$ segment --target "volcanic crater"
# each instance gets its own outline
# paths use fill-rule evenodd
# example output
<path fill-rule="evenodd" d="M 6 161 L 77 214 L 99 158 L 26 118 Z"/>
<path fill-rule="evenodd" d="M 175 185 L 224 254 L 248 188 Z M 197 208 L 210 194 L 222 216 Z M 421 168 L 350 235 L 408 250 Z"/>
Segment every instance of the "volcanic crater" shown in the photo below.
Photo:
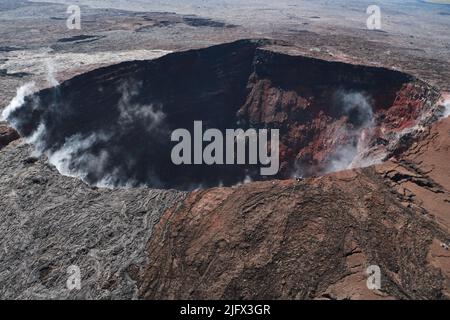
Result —
<path fill-rule="evenodd" d="M 173 53 L 154 60 L 126 62 L 102 68 L 77 76 L 54 87 L 40 91 L 26 97 L 25 103 L 9 114 L 8 121 L 41 152 L 45 153 L 61 173 L 79 177 L 89 184 L 114 187 L 135 186 L 185 190 L 218 186 L 230 186 L 249 180 L 281 179 L 316 176 L 353 167 L 367 166 L 401 153 L 409 134 L 425 123 L 434 119 L 439 94 L 437 90 L 413 76 L 390 69 L 349 64 L 284 53 L 282 49 L 285 44 L 270 40 L 243 40 L 206 48 Z M 278 175 L 265 177 L 259 174 L 259 168 L 254 165 L 174 165 L 171 160 L 171 151 L 175 143 L 169 138 L 174 129 L 185 128 L 192 133 L 194 121 L 203 121 L 203 128 L 232 129 L 280 129 L 280 169 Z"/>

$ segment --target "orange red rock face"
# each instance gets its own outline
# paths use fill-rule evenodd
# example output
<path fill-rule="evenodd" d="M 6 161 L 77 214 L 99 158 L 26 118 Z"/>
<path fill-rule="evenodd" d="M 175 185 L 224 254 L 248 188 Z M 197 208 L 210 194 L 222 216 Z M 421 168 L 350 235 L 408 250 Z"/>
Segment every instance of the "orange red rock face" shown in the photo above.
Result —
<path fill-rule="evenodd" d="M 401 131 L 414 125 L 422 113 L 428 97 L 427 88 L 416 86 L 410 83 L 408 83 L 398 92 L 393 105 L 389 108 L 384 121 L 384 127 L 390 130 L 397 131 Z"/>
<path fill-rule="evenodd" d="M 438 95 L 436 91 L 425 83 L 410 78 L 406 75 L 382 69 L 376 71 L 351 65 L 343 66 L 300 57 L 267 56 L 260 58 L 265 62 L 255 63 L 255 71 L 249 79 L 249 91 L 245 103 L 237 113 L 240 118 L 256 126 L 276 127 L 281 129 L 281 148 L 282 177 L 288 177 L 300 172 L 301 176 L 319 175 L 334 170 L 330 169 L 330 163 L 334 161 L 335 155 L 344 146 L 342 153 L 356 153 L 348 157 L 356 157 L 359 149 L 376 149 L 378 154 L 372 157 L 380 158 L 381 151 L 397 134 L 416 125 L 422 116 L 428 112 L 437 101 Z M 355 121 L 361 108 L 370 108 L 370 118 L 365 121 Z M 354 110 L 346 110 L 348 102 L 353 104 Z M 288 60 L 291 65 L 287 70 L 284 60 Z M 371 154 L 366 154 L 365 158 L 370 158 Z M 283 72 L 276 69 L 284 67 Z"/>
<path fill-rule="evenodd" d="M 13 141 L 18 139 L 19 138 L 19 134 L 13 129 L 6 125 L 0 125 L 0 149 L 6 146 Z"/>

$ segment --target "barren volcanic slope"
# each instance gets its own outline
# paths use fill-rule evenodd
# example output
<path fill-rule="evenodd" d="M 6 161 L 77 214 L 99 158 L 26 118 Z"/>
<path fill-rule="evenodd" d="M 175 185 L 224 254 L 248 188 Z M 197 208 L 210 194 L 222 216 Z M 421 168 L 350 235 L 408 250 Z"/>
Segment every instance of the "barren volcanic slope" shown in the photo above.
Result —
<path fill-rule="evenodd" d="M 333 62 L 289 54 L 289 44 L 270 40 L 243 40 L 204 49 L 174 53 L 152 61 L 133 61 L 94 70 L 27 97 L 24 104 L 11 104 L 5 111 L 9 122 L 43 155 L 39 158 L 25 156 L 32 150 L 15 139 L 13 131 L 6 130 L 1 168 L 2 192 L 8 196 L 0 199 L 5 218 L 0 235 L 5 251 L 0 265 L 3 297 L 158 298 L 271 298 L 277 299 L 449 298 L 450 252 L 444 248 L 450 240 L 448 165 L 450 120 L 440 120 L 444 113 L 443 99 L 437 89 L 410 75 L 388 69 Z M 281 136 L 281 172 L 269 180 L 239 185 L 245 179 L 260 180 L 252 166 L 173 166 L 170 160 L 170 132 L 178 127 L 192 130 L 193 120 L 203 120 L 205 128 L 278 128 Z M 61 276 L 70 264 L 80 265 L 85 272 L 81 291 L 66 292 Z M 365 269 L 370 265 L 380 266 L 383 283 L 380 290 L 368 290 Z M 49 161 L 63 174 L 83 179 L 86 183 L 59 175 Z M 132 187 L 111 190 L 93 186 Z M 72 219 L 79 228 L 73 228 L 64 219 Z M 57 217 L 63 205 L 68 215 Z M 198 189 L 189 193 L 171 190 Z M 355 169 L 329 174 L 347 168 Z"/>

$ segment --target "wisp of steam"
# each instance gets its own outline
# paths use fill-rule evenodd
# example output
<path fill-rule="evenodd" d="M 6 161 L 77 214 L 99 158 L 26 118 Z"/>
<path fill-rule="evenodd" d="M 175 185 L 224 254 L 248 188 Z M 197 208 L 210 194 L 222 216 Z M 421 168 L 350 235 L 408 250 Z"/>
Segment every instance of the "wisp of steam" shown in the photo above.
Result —
<path fill-rule="evenodd" d="M 449 117 L 450 115 L 450 98 L 449 98 L 444 101 L 444 106 L 445 108 L 443 117 Z"/>
<path fill-rule="evenodd" d="M 29 95 L 35 91 L 36 87 L 34 82 L 30 82 L 25 84 L 17 89 L 16 95 L 12 100 L 8 106 L 4 109 L 1 115 L 1 121 L 7 121 L 12 113 L 23 105 L 25 101 L 25 97 Z"/>
<path fill-rule="evenodd" d="M 340 134 L 346 137 L 348 143 L 337 146 L 333 154 L 329 158 L 329 164 L 324 171 L 327 173 L 334 172 L 352 168 L 355 162 L 358 162 L 358 166 L 373 164 L 372 159 L 363 159 L 362 155 L 366 148 L 365 139 L 368 134 L 370 134 L 374 126 L 374 116 L 371 102 L 369 97 L 362 93 L 358 92 L 338 91 L 335 95 L 336 104 L 337 108 L 341 108 L 343 115 L 348 116 L 348 124 L 341 130 Z"/>
<path fill-rule="evenodd" d="M 115 122 L 118 127 L 112 128 L 92 126 L 89 130 L 69 134 L 62 139 L 57 138 L 62 135 L 57 131 L 63 130 L 65 125 L 70 126 L 65 121 L 70 114 L 62 105 L 56 101 L 48 106 L 44 110 L 40 109 L 40 123 L 29 130 L 31 115 L 36 111 L 33 106 L 40 105 L 35 100 L 39 98 L 34 95 L 28 97 L 29 103 L 25 103 L 27 96 L 33 93 L 36 88 L 32 82 L 19 88 L 15 97 L 2 114 L 2 118 L 8 121 L 11 125 L 25 136 L 25 141 L 34 146 L 34 156 L 45 155 L 61 174 L 68 176 L 81 178 L 84 182 L 103 187 L 123 187 L 139 185 L 138 179 L 134 179 L 131 173 L 135 164 L 134 157 L 118 156 L 124 151 L 114 147 L 118 142 L 127 139 L 126 135 L 135 130 L 144 130 L 147 134 L 157 137 L 159 130 L 163 130 L 164 113 L 152 105 L 146 106 L 132 103 L 133 97 L 139 93 L 139 84 L 124 83 L 117 89 L 120 91 L 121 97 L 117 105 L 118 114 Z M 152 173 L 150 168 L 146 171 L 151 177 L 153 183 L 158 186 L 159 180 L 156 173 Z M 49 83 L 55 83 L 53 73 L 49 71 Z M 117 163 L 117 159 L 121 159 L 121 163 Z"/>

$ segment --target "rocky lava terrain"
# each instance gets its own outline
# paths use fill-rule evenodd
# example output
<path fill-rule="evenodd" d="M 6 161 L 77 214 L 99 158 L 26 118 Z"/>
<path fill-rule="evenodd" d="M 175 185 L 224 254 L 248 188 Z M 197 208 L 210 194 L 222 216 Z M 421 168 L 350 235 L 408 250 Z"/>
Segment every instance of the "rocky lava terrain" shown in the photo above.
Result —
<path fill-rule="evenodd" d="M 3 218 L 1 229 L 0 295 L 5 298 L 136 298 L 159 299 L 189 298 L 348 299 L 445 299 L 450 297 L 450 253 L 447 246 L 450 240 L 448 157 L 450 153 L 450 119 L 444 117 L 444 98 L 438 89 L 408 74 L 388 69 L 327 61 L 289 53 L 289 43 L 245 40 L 204 49 L 175 53 L 150 61 L 134 61 L 94 70 L 27 97 L 24 104 L 10 110 L 8 121 L 21 133 L 22 140 L 9 128 L 1 129 L 2 159 L 0 166 Z M 181 127 L 191 129 L 193 120 L 202 120 L 211 128 L 280 128 L 282 168 L 279 176 L 239 185 L 246 176 L 258 180 L 251 167 L 233 166 L 221 169 L 205 166 L 182 168 L 170 165 L 169 131 Z M 67 266 L 80 265 L 83 286 L 80 291 L 68 291 L 65 286 Z M 366 267 L 378 264 L 382 274 L 381 290 L 369 290 L 366 285 Z M 172 189 L 187 190 L 202 187 L 189 193 Z"/>

